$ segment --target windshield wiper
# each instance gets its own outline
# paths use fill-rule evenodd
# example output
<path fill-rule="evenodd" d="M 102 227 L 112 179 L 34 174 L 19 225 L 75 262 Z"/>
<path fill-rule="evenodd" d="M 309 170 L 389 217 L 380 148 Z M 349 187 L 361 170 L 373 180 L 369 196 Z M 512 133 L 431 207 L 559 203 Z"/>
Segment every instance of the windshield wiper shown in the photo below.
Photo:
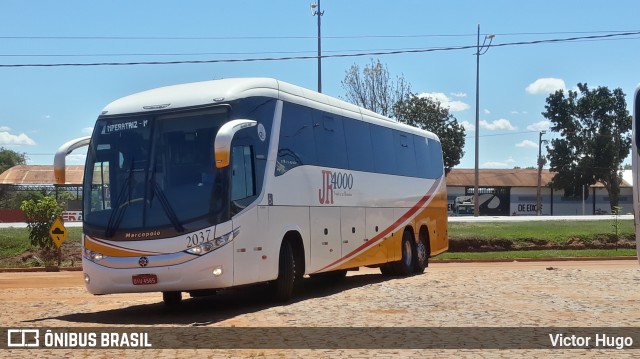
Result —
<path fill-rule="evenodd" d="M 133 174 L 133 162 L 132 160 L 128 175 L 118 195 L 119 202 L 115 208 L 112 207 L 112 211 L 109 218 L 105 232 L 105 237 L 109 238 L 113 237 L 123 218 L 127 207 L 130 202 L 131 202 L 132 186 L 131 186 Z M 127 189 L 128 189 L 126 201 L 119 200 L 122 199 Z"/>
<path fill-rule="evenodd" d="M 152 182 L 154 192 L 158 198 L 163 209 L 165 213 L 173 225 L 177 232 L 184 232 L 185 230 L 178 218 L 175 212 L 171 206 L 168 200 L 159 186 L 153 179 Z"/>
<path fill-rule="evenodd" d="M 166 197 L 164 193 L 158 184 L 155 180 L 155 176 L 156 170 L 154 165 L 149 182 L 149 184 L 153 190 L 152 194 L 155 194 L 159 200 L 162 207 L 169 220 L 170 220 L 176 231 L 180 233 L 185 231 L 170 203 Z M 149 204 L 153 200 L 153 196 L 149 200 Z"/>

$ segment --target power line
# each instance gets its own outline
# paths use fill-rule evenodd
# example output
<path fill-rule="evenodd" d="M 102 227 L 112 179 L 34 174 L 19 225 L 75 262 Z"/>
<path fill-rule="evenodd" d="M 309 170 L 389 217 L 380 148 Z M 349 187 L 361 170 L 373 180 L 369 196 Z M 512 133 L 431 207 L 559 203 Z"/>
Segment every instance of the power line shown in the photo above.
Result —
<path fill-rule="evenodd" d="M 192 37 L 186 36 L 0 36 L 0 40 L 89 40 L 93 41 L 98 40 L 128 40 L 139 41 L 158 40 L 163 41 L 168 40 L 172 41 L 195 40 L 275 40 L 316 39 L 316 35 L 312 36 L 196 36 Z M 420 38 L 443 37 L 475 37 L 477 33 L 465 33 L 461 34 L 411 34 L 389 35 L 349 35 L 323 36 L 323 39 L 365 39 L 369 38 L 373 39 L 386 38 Z M 495 35 L 505 36 L 552 35 L 581 34 L 611 34 L 629 32 L 635 32 L 640 30 L 596 30 L 592 31 L 567 31 L 545 32 L 527 32 L 505 33 L 496 33 Z"/>
<path fill-rule="evenodd" d="M 272 54 L 314 54 L 317 52 L 310 50 L 308 51 L 274 51 L 252 52 L 217 52 L 195 53 L 121 53 L 85 54 L 0 54 L 0 57 L 104 57 L 127 56 L 193 56 L 216 55 L 249 55 Z M 379 49 L 355 49 L 329 50 L 323 51 L 326 53 L 362 52 L 369 51 L 395 51 L 418 50 L 422 50 L 426 48 L 381 48 Z"/>
<path fill-rule="evenodd" d="M 93 41 L 100 40 L 121 40 L 144 41 L 157 40 L 161 41 L 208 40 L 301 40 L 316 39 L 318 36 L 235 36 L 213 37 L 130 37 L 108 36 L 0 36 L 0 40 L 89 40 Z M 334 36 L 323 36 L 323 39 L 363 39 L 370 38 L 374 39 L 381 38 L 418 38 L 441 37 L 464 37 L 475 36 L 475 34 L 420 34 L 416 35 L 356 35 Z"/>
<path fill-rule="evenodd" d="M 307 56 L 269 57 L 256 58 L 234 59 L 191 60 L 171 61 L 152 61 L 130 62 L 107 62 L 85 63 L 65 63 L 43 64 L 1 64 L 0 68 L 31 67 L 81 67 L 106 66 L 158 65 L 193 64 L 227 63 L 246 62 L 279 61 L 317 59 L 319 56 Z M 417 53 L 422 53 L 463 50 L 468 49 L 475 49 L 477 45 L 468 45 L 464 46 L 442 47 L 385 51 L 377 51 L 347 54 L 347 53 L 320 56 L 322 58 L 341 58 L 371 56 L 378 56 Z M 599 35 L 584 36 L 565 38 L 513 42 L 493 44 L 492 47 L 501 47 L 573 42 L 589 40 L 626 37 L 640 35 L 640 31 L 633 31 L 635 32 L 614 33 Z"/>
<path fill-rule="evenodd" d="M 0 54 L 0 58 L 4 57 L 8 58 L 15 57 L 133 57 L 176 56 L 197 56 L 220 55 L 254 55 L 277 54 L 315 54 L 315 50 L 302 50 L 298 51 L 272 51 L 250 52 L 211 52 L 189 53 L 111 53 L 89 54 Z M 439 48 L 426 48 L 422 47 L 418 48 L 414 47 L 412 48 L 388 48 L 366 49 L 354 49 L 326 50 L 322 52 L 329 53 L 368 52 L 374 51 L 376 52 L 383 51 L 406 51 L 434 49 Z M 622 38 L 581 39 L 572 42 L 589 42 L 612 41 L 620 41 L 640 39 L 640 37 L 626 37 Z"/>

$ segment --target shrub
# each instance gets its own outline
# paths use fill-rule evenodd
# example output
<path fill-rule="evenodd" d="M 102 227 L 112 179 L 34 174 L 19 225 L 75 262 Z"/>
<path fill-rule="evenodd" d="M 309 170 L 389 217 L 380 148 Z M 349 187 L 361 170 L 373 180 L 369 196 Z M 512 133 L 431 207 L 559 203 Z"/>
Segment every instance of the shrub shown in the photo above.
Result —
<path fill-rule="evenodd" d="M 27 226 L 29 230 L 29 238 L 32 246 L 44 249 L 48 249 L 55 246 L 54 242 L 50 239 L 49 231 L 55 219 L 61 216 L 63 211 L 63 207 L 57 203 L 55 197 L 51 196 L 47 196 L 37 200 L 32 199 L 23 202 L 20 208 L 24 213 L 26 218 Z"/>

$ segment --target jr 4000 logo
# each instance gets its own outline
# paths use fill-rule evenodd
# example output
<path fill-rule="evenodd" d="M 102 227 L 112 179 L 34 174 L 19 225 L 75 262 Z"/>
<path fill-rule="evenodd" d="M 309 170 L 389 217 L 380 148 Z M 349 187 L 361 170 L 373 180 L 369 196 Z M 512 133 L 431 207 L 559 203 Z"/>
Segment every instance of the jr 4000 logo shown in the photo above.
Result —
<path fill-rule="evenodd" d="M 335 172 L 327 170 L 322 170 L 322 186 L 319 190 L 319 204 L 334 204 L 334 195 L 335 191 L 343 190 L 343 195 L 347 193 L 347 190 L 352 190 L 354 183 L 354 179 L 352 173 L 340 172 Z"/>

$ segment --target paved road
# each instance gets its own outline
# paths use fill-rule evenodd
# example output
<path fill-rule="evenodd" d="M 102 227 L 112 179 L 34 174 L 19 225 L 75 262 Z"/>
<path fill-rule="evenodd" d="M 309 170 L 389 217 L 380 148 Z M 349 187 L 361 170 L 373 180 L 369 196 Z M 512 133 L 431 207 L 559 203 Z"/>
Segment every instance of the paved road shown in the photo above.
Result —
<path fill-rule="evenodd" d="M 303 294 L 291 303 L 280 306 L 264 301 L 262 287 L 227 292 L 213 297 L 188 299 L 179 311 L 172 313 L 164 312 L 159 293 L 92 296 L 83 289 L 82 272 L 39 273 L 0 273 L 0 327 L 86 327 L 143 326 L 187 328 L 202 327 L 285 327 L 454 327 L 488 326 L 493 327 L 640 327 L 640 267 L 635 259 L 620 261 L 505 263 L 444 263 L 432 264 L 425 275 L 391 279 L 380 276 L 376 270 L 367 269 L 350 274 L 342 284 L 327 285 L 306 279 Z M 250 357 L 379 358 L 402 357 L 511 357 L 515 356 L 540 357 L 599 357 L 606 353 L 621 357 L 639 357 L 640 350 L 572 350 L 568 351 L 548 350 L 396 350 L 275 350 L 271 349 L 237 350 L 148 350 L 140 351 L 119 349 L 95 350 L 38 349 L 29 351 L 12 350 L 7 353 L 16 357 L 159 357 Z"/>
<path fill-rule="evenodd" d="M 616 218 L 612 215 L 583 215 L 573 216 L 482 216 L 478 217 L 468 216 L 448 216 L 448 222 L 519 222 L 542 221 L 590 221 L 595 220 L 610 221 Z M 630 215 L 619 215 L 617 219 L 624 220 L 633 220 L 633 215 L 629 214 Z"/>

